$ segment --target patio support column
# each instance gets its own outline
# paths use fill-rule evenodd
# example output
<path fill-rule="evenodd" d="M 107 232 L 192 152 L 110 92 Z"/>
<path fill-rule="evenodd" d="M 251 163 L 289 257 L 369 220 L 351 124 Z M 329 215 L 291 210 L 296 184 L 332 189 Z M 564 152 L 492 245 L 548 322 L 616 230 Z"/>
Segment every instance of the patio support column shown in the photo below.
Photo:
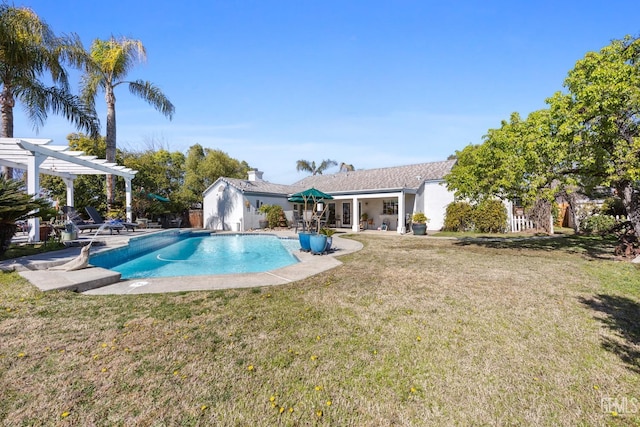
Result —
<path fill-rule="evenodd" d="M 40 166 L 46 158 L 46 156 L 37 152 L 31 152 L 32 155 L 27 158 L 27 193 L 37 198 L 40 191 L 40 187 L 39 170 Z M 40 242 L 39 220 L 38 216 L 28 219 L 29 227 L 29 231 L 28 242 Z"/>
<path fill-rule="evenodd" d="M 405 194 L 403 190 L 398 197 L 398 215 L 397 234 L 403 234 L 408 231 L 404 228 L 406 227 L 405 220 Z"/>
<path fill-rule="evenodd" d="M 360 223 L 359 219 L 360 217 L 360 213 L 358 207 L 358 198 L 354 196 L 353 201 L 353 207 L 352 220 L 351 218 L 352 224 L 352 231 L 356 233 L 360 231 L 359 225 Z"/>
<path fill-rule="evenodd" d="M 74 178 L 64 177 L 62 179 L 66 186 L 66 205 L 69 206 L 73 207 L 74 205 Z"/>
<path fill-rule="evenodd" d="M 133 181 L 129 178 L 125 177 L 125 200 L 126 218 L 127 222 L 132 222 L 132 210 L 131 206 L 132 200 L 132 188 L 131 181 Z"/>

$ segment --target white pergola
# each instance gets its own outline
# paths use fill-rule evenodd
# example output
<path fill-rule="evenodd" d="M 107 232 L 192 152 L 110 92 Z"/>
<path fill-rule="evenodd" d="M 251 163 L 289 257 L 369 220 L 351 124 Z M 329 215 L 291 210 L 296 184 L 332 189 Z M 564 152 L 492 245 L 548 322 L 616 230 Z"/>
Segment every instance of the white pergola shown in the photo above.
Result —
<path fill-rule="evenodd" d="M 78 175 L 114 175 L 121 176 L 125 179 L 126 197 L 126 216 L 128 221 L 132 221 L 131 203 L 132 181 L 137 171 L 113 163 L 109 163 L 104 159 L 99 159 L 95 156 L 86 155 L 83 151 L 71 151 L 68 146 L 52 145 L 53 140 L 45 139 L 0 138 L 0 166 L 4 166 L 27 171 L 27 190 L 29 194 L 36 195 L 40 193 L 40 173 L 52 175 L 61 177 L 66 185 L 66 205 L 74 207 L 74 187 L 73 182 Z M 39 241 L 39 218 L 31 218 L 30 223 L 29 241 Z"/>

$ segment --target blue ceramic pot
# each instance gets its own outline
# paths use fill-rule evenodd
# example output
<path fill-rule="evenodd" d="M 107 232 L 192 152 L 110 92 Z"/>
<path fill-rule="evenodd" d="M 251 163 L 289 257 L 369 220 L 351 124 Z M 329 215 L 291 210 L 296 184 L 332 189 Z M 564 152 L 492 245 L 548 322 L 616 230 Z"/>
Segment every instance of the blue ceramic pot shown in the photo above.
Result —
<path fill-rule="evenodd" d="M 414 235 L 426 235 L 426 224 L 414 223 L 413 223 L 411 227 Z"/>
<path fill-rule="evenodd" d="M 320 234 L 312 234 L 310 237 L 310 248 L 312 254 L 321 254 L 325 252 L 327 243 L 327 236 Z"/>
<path fill-rule="evenodd" d="M 325 250 L 327 252 L 329 252 L 331 248 L 332 244 L 332 237 L 330 237 L 328 236 L 327 238 Z"/>
<path fill-rule="evenodd" d="M 310 240 L 311 233 L 307 232 L 300 232 L 298 235 L 301 248 L 302 251 L 307 252 L 311 251 Z"/>

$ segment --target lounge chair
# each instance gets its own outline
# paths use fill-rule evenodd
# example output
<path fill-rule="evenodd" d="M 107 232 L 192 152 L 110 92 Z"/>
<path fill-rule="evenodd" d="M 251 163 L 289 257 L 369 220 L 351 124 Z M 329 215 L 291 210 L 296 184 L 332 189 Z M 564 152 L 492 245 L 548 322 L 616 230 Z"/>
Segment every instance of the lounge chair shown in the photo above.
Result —
<path fill-rule="evenodd" d="M 124 228 L 131 231 L 135 231 L 135 228 L 139 226 L 139 224 L 135 223 L 124 222 L 119 220 L 112 220 L 107 222 L 105 228 L 109 228 L 111 231 L 115 230 L 119 233 L 120 230 Z M 85 210 L 92 220 L 94 224 L 98 224 L 101 226 L 105 224 L 104 220 L 98 211 L 92 206 L 86 206 Z"/>
<path fill-rule="evenodd" d="M 81 233 L 85 230 L 96 230 L 100 228 L 103 224 L 97 224 L 93 222 L 88 222 L 83 220 L 78 212 L 71 206 L 63 206 L 62 209 L 63 213 L 66 215 L 68 221 L 71 221 L 74 225 Z M 112 231 L 112 229 L 109 230 Z"/>

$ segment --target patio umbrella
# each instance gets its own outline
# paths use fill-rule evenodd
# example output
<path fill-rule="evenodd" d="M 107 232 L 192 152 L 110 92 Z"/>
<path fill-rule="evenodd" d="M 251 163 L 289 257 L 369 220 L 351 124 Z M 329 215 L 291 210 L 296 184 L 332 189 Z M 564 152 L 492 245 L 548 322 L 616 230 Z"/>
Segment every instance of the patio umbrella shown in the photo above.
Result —
<path fill-rule="evenodd" d="M 330 200 L 334 198 L 330 195 L 325 193 L 312 187 L 301 192 L 295 193 L 288 197 L 288 201 L 294 203 L 304 203 L 306 212 L 308 203 L 310 201 L 313 205 L 312 216 L 306 221 L 306 227 L 308 230 L 315 219 L 319 229 L 319 220 L 324 214 L 327 208 L 326 204 L 321 214 L 317 214 L 318 203 L 324 200 Z"/>
<path fill-rule="evenodd" d="M 159 195 L 152 193 L 148 193 L 148 195 L 147 195 L 150 199 L 154 199 L 159 201 L 162 202 L 167 202 L 171 201 L 169 199 Z"/>
<path fill-rule="evenodd" d="M 325 193 L 312 187 L 308 189 L 301 192 L 295 193 L 288 197 L 288 201 L 295 203 L 306 203 L 310 201 L 317 203 L 318 201 L 332 199 L 334 198 L 330 195 Z"/>

